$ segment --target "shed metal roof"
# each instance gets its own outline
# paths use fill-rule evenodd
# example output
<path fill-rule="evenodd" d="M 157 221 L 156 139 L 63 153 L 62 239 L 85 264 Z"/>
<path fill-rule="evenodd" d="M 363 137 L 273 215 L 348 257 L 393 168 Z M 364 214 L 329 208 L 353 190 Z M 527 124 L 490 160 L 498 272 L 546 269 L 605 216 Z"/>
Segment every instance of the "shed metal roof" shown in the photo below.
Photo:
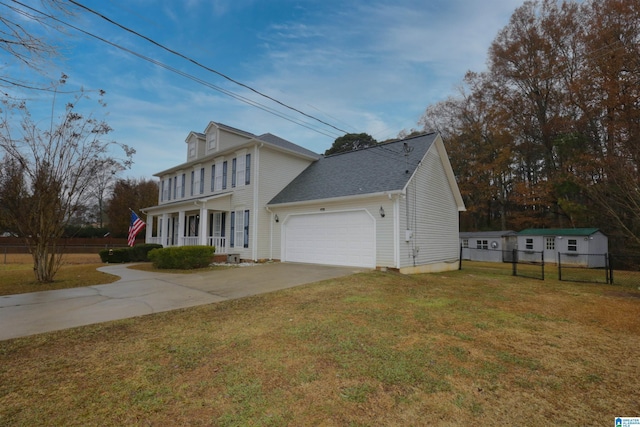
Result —
<path fill-rule="evenodd" d="M 597 228 L 567 228 L 547 229 L 532 228 L 523 230 L 518 233 L 519 235 L 542 236 L 589 236 L 595 233 L 601 231 Z"/>

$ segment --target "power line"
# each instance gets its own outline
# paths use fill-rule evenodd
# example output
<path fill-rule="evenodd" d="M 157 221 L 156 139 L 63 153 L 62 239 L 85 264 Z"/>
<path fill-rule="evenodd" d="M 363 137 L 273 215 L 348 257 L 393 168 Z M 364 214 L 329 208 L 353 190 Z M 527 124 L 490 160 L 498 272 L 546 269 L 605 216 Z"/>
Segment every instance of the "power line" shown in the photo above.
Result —
<path fill-rule="evenodd" d="M 128 32 L 147 41 L 152 44 L 172 54 L 188 61 L 201 68 L 220 76 L 229 81 L 247 89 L 284 107 L 323 124 L 343 133 L 350 133 L 335 126 L 312 115 L 306 113 L 259 91 L 250 86 L 236 80 L 225 74 L 203 64 L 198 61 L 164 45 L 142 34 L 119 23 L 96 11 L 74 0 L 67 0 L 71 3 L 75 5 Z"/>
<path fill-rule="evenodd" d="M 316 128 L 309 124 L 301 121 L 260 103 L 225 89 L 166 64 L 105 39 L 36 9 L 22 3 L 16 0 L 11 0 L 15 3 L 75 30 L 137 57 L 153 64 L 159 66 L 209 88 L 218 91 L 239 101 L 277 116 L 300 126 L 332 138 L 336 138 L 340 134 L 330 133 L 325 130 Z M 0 4 L 8 7 L 13 10 L 33 19 L 37 19 L 37 17 L 16 9 L 4 3 L 0 2 Z"/>

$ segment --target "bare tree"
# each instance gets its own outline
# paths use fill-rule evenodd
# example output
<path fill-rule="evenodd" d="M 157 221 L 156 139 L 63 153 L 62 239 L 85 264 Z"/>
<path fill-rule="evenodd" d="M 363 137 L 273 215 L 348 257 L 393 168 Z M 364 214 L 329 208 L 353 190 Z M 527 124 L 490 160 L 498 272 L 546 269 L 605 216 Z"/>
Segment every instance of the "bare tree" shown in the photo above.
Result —
<path fill-rule="evenodd" d="M 0 4 L 0 50 L 9 56 L 13 60 L 8 62 L 0 76 L 0 86 L 11 87 L 16 86 L 29 89 L 41 89 L 54 90 L 49 83 L 42 87 L 35 87 L 34 83 L 17 77 L 18 73 L 23 74 L 16 67 L 32 70 L 44 76 L 47 70 L 52 68 L 52 60 L 59 55 L 59 50 L 55 36 L 64 32 L 59 18 L 72 16 L 71 4 L 62 0 L 41 0 L 30 5 L 19 2 L 8 2 Z"/>
<path fill-rule="evenodd" d="M 2 104 L 3 115 L 0 119 L 0 149 L 4 154 L 4 164 L 10 166 L 4 168 L 0 182 L 0 203 L 3 207 L 2 216 L 7 224 L 25 240 L 33 257 L 36 279 L 40 282 L 52 282 L 61 262 L 60 237 L 76 212 L 82 208 L 96 175 L 107 168 L 113 168 L 115 164 L 123 168 L 129 167 L 134 150 L 124 145 L 104 139 L 112 130 L 107 123 L 91 114 L 84 114 L 77 111 L 77 104 L 88 98 L 83 94 L 77 96 L 65 106 L 64 111 L 57 120 L 53 116 L 47 128 L 41 128 L 31 115 L 25 103 L 12 103 L 5 100 Z M 122 157 L 113 157 L 116 149 L 123 151 Z"/>

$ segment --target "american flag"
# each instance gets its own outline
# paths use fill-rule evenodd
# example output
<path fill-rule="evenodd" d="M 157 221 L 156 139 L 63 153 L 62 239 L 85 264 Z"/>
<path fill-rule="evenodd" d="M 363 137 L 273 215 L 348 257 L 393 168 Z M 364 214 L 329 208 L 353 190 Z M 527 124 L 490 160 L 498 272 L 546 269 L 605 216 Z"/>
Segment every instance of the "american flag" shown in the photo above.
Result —
<path fill-rule="evenodd" d="M 138 233 L 144 228 L 146 224 L 139 218 L 133 210 L 131 210 L 131 219 L 129 228 L 128 233 L 128 245 L 132 247 L 135 245 L 135 240 Z"/>

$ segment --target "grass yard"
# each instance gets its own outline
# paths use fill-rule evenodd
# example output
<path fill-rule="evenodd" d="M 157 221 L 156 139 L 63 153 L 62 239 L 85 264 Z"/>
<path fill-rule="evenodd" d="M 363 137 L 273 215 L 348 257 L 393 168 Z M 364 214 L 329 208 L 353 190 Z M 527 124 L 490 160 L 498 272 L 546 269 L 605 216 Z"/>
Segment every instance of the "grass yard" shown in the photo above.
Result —
<path fill-rule="evenodd" d="M 372 272 L 244 299 L 0 342 L 0 425 L 23 426 L 163 426 L 168 425 L 271 426 L 520 425 L 613 425 L 614 416 L 640 416 L 637 381 L 640 370 L 640 291 L 628 288 L 512 277 L 480 268 L 469 268 L 462 271 L 411 276 Z"/>
<path fill-rule="evenodd" d="M 54 282 L 41 284 L 36 281 L 33 272 L 33 262 L 30 254 L 7 254 L 2 256 L 2 263 L 0 263 L 0 296 L 16 294 L 60 289 L 111 283 L 119 279 L 119 277 L 97 271 L 98 267 L 104 266 L 98 254 L 63 254 L 63 264 L 55 278 Z"/>

